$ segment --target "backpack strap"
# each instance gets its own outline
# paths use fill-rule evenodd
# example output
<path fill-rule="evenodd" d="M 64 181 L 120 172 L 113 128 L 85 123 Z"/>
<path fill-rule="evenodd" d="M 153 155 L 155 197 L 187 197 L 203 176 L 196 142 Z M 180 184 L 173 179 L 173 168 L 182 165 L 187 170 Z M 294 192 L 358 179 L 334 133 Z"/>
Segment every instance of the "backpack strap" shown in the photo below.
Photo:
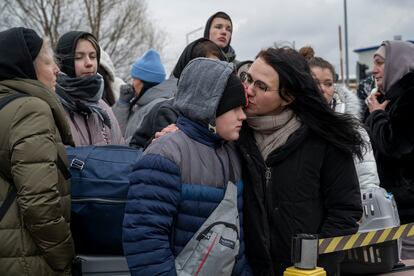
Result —
<path fill-rule="evenodd" d="M 69 170 L 65 164 L 63 160 L 60 156 L 59 153 L 56 162 L 56 164 L 58 168 L 61 172 L 65 179 L 66 180 L 70 179 L 71 178 L 71 174 Z"/>
<path fill-rule="evenodd" d="M 0 207 L 0 222 L 2 219 L 13 202 L 15 200 L 17 193 L 15 185 L 11 184 L 11 189 L 9 193 L 7 195 L 3 203 Z"/>
<path fill-rule="evenodd" d="M 72 168 L 76 169 L 80 171 L 84 169 L 83 168 L 88 157 L 91 153 L 96 147 L 97 146 L 92 146 L 88 147 L 84 147 L 83 150 L 78 153 L 72 160 L 70 164 L 70 168 Z"/>
<path fill-rule="evenodd" d="M 18 92 L 7 96 L 1 99 L 0 100 L 0 110 L 10 102 L 18 98 L 22 97 L 27 96 L 27 95 L 23 93 Z"/>
<path fill-rule="evenodd" d="M 17 193 L 15 185 L 13 185 L 12 181 L 10 182 L 11 188 L 10 192 L 7 195 L 3 203 L 0 207 L 0 222 L 4 216 L 16 197 Z M 14 100 L 21 97 L 27 96 L 26 94 L 20 93 L 14 93 L 12 94 L 7 96 L 1 99 L 0 100 L 0 110 L 9 103 Z"/>

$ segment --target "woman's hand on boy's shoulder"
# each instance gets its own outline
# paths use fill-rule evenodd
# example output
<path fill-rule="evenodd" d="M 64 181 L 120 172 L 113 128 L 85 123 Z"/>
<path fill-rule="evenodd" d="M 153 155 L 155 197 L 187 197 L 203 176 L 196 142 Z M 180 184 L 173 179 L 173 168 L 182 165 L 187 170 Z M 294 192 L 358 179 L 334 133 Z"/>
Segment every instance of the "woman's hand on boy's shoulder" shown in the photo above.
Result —
<path fill-rule="evenodd" d="M 175 125 L 177 124 L 171 124 L 169 125 L 160 131 L 155 133 L 154 138 L 152 141 L 152 142 L 161 137 L 169 133 L 172 133 L 178 130 L 179 128 Z"/>

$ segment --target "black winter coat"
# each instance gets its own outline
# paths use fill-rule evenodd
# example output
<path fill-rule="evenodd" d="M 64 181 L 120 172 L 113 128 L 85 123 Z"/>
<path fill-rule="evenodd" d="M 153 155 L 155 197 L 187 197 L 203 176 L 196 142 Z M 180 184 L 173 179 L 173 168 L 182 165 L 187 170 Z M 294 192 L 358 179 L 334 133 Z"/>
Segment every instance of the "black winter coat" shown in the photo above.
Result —
<path fill-rule="evenodd" d="M 407 74 L 386 92 L 385 99 L 390 101 L 385 111 L 379 110 L 372 112 L 365 121 L 367 125 L 377 164 L 378 172 L 380 179 L 380 185 L 395 196 L 401 223 L 407 223 L 414 222 L 414 116 L 414 71 Z"/>
<path fill-rule="evenodd" d="M 293 235 L 301 233 L 317 234 L 321 237 L 328 237 L 352 234 L 358 231 L 358 222 L 362 214 L 361 200 L 358 180 L 353 161 L 352 156 L 341 151 L 312 133 L 307 127 L 303 126 L 290 136 L 286 144 L 271 153 L 265 163 L 256 144 L 251 128 L 244 124 L 238 144 L 243 158 L 243 178 L 245 182 L 245 204 L 244 208 L 245 216 L 244 226 L 246 246 L 248 260 L 254 271 L 255 275 L 282 275 L 286 267 L 291 266 L 291 240 Z M 319 265 L 329 272 L 334 272 L 342 254 L 320 256 Z"/>
<path fill-rule="evenodd" d="M 163 101 L 156 104 L 143 120 L 140 128 L 138 128 L 131 139 L 130 146 L 138 148 L 146 148 L 152 141 L 156 132 L 160 131 L 164 128 L 171 124 L 176 123 L 179 113 L 172 107 L 173 99 L 169 99 L 164 101 Z"/>

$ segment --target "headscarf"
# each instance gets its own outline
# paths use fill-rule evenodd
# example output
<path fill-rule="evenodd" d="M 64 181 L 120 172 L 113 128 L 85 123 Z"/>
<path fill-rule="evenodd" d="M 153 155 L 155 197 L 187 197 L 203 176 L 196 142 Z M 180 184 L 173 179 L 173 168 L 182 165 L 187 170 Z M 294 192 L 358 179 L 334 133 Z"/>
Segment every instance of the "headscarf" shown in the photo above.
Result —
<path fill-rule="evenodd" d="M 21 27 L 9 29 L 0 33 L 0 81 L 17 78 L 30 79 L 37 80 L 36 72 L 33 63 L 40 51 L 43 44 L 43 40 L 34 30 Z"/>
<path fill-rule="evenodd" d="M 404 76 L 408 73 L 414 70 L 414 44 L 410 42 L 400 41 L 384 41 L 381 46 L 385 47 L 384 87 L 384 93 L 387 94 L 391 87 L 396 83 Z M 388 97 L 391 95 L 387 95 Z"/>

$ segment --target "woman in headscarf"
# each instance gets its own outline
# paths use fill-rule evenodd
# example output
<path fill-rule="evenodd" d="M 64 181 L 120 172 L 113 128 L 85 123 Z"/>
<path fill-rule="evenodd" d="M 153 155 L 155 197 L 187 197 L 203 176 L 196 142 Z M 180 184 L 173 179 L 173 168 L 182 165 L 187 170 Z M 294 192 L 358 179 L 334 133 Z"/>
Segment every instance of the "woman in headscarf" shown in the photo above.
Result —
<path fill-rule="evenodd" d="M 70 227 L 70 184 L 68 180 L 69 175 L 66 166 L 67 161 L 63 144 L 73 145 L 70 129 L 67 123 L 63 109 L 55 94 L 56 76 L 59 70 L 53 59 L 52 51 L 48 45 L 48 41 L 39 37 L 34 30 L 23 28 L 13 28 L 0 33 L 0 103 L 7 103 L 0 111 L 0 209 L 3 209 L 0 216 L 0 275 L 71 275 L 71 262 L 74 255 L 74 247 Z"/>
<path fill-rule="evenodd" d="M 381 186 L 394 195 L 402 224 L 414 222 L 414 129 L 413 125 L 414 111 L 414 46 L 411 42 L 395 41 L 384 41 L 374 56 L 373 74 L 377 84 L 379 92 L 371 94 L 367 99 L 367 103 L 370 113 L 365 122 L 368 128 L 377 163 Z M 403 259 L 414 259 L 414 238 L 403 239 L 402 254 Z"/>
<path fill-rule="evenodd" d="M 104 82 L 102 76 L 97 73 L 100 57 L 100 48 L 96 39 L 92 34 L 80 31 L 71 31 L 61 36 L 58 41 L 56 49 L 56 53 L 61 66 L 61 73 L 58 77 L 56 91 L 65 109 L 74 140 L 76 146 L 89 145 L 124 144 L 124 140 L 117 121 L 111 109 L 102 99 L 104 88 Z"/>

